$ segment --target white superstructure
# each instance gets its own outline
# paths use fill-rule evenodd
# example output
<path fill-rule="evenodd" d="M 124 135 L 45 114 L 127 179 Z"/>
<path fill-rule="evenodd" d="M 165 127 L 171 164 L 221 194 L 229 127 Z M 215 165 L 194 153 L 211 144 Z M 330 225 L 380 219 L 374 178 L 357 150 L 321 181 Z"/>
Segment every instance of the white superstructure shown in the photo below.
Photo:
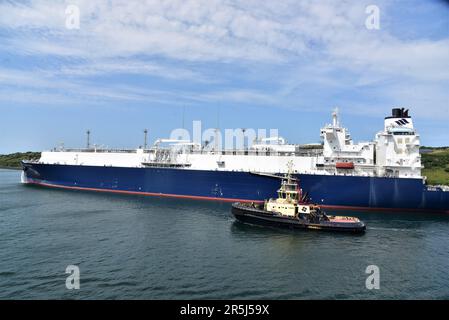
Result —
<path fill-rule="evenodd" d="M 290 160 L 293 164 L 293 172 L 298 173 L 334 175 L 382 176 L 410 178 L 421 178 L 421 164 L 419 150 L 419 136 L 414 129 L 412 120 L 406 110 L 395 108 L 391 117 L 385 117 L 384 129 L 376 134 L 374 141 L 354 143 L 347 129 L 340 125 L 337 110 L 332 113 L 332 123 L 324 126 L 321 130 L 322 145 L 300 145 L 290 144 L 280 137 L 261 139 L 252 144 L 249 148 L 238 150 L 210 150 L 199 144 L 184 140 L 158 139 L 152 148 L 145 149 L 141 148 L 130 150 L 95 149 L 58 149 L 42 152 L 39 162 L 47 164 L 129 167 L 170 167 L 189 170 L 205 170 L 238 171 L 261 173 L 286 173 Z"/>

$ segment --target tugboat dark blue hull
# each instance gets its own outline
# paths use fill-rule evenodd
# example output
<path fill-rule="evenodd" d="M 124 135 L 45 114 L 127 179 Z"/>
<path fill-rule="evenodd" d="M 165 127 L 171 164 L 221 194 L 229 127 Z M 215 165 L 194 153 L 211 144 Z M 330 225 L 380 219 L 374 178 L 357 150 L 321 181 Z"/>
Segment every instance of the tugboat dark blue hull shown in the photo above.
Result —
<path fill-rule="evenodd" d="M 232 212 L 236 219 L 242 222 L 251 224 L 292 229 L 314 230 L 353 233 L 365 233 L 366 228 L 363 222 L 352 222 L 340 223 L 328 221 L 320 222 L 309 222 L 295 218 L 290 218 L 270 213 L 259 208 L 253 207 L 247 204 L 237 203 L 232 204 Z"/>
<path fill-rule="evenodd" d="M 46 164 L 23 162 L 23 179 L 24 183 L 60 188 L 172 197 L 225 201 L 256 202 L 276 196 L 276 191 L 279 185 L 279 179 L 247 172 L 192 170 L 180 168 L 142 168 Z M 301 187 L 309 192 L 310 199 L 324 208 L 367 210 L 410 211 L 434 212 L 449 213 L 449 193 L 437 188 L 430 191 L 423 183 L 421 179 L 391 178 L 300 174 L 295 176 L 300 179 Z"/>

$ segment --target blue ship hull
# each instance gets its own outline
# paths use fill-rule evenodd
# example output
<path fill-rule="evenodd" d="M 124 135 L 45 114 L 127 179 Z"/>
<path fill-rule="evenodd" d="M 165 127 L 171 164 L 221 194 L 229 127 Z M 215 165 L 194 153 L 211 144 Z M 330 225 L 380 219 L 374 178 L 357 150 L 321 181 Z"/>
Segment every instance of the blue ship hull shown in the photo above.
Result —
<path fill-rule="evenodd" d="M 275 196 L 280 184 L 280 179 L 246 172 L 234 172 L 191 170 L 172 168 L 138 168 L 60 165 L 51 165 L 32 163 L 23 163 L 25 183 L 62 188 L 150 195 L 228 201 L 260 201 Z M 411 211 L 440 212 L 449 213 L 449 193 L 441 190 L 428 190 L 421 179 L 389 178 L 373 177 L 299 174 L 301 188 L 309 193 L 311 200 L 325 207 L 351 209 L 392 210 Z"/>

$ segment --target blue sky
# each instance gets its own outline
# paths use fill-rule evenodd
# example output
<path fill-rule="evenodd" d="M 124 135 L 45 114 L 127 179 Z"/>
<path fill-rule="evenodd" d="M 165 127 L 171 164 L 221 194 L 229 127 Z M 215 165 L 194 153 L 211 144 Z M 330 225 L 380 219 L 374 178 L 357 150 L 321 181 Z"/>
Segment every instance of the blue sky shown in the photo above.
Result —
<path fill-rule="evenodd" d="M 409 107 L 424 145 L 449 145 L 449 4 L 444 1 L 288 1 L 227 0 L 117 1 L 0 1 L 0 153 L 19 151 L 49 149 L 63 142 L 68 146 L 79 147 L 85 144 L 85 129 L 91 129 L 93 142 L 111 147 L 135 147 L 142 144 L 144 127 L 149 129 L 151 141 L 159 137 L 167 137 L 173 129 L 181 127 L 184 109 L 186 129 L 190 127 L 193 120 L 202 120 L 204 128 L 216 127 L 218 109 L 220 128 L 276 128 L 291 143 L 319 142 L 319 128 L 330 121 L 330 112 L 335 106 L 339 107 L 343 124 L 349 128 L 355 140 L 371 140 L 383 126 L 383 118 L 394 106 Z M 380 8 L 380 30 L 370 30 L 365 27 L 366 7 L 373 4 Z M 80 29 L 67 29 L 65 10 L 70 3 L 80 9 Z"/>

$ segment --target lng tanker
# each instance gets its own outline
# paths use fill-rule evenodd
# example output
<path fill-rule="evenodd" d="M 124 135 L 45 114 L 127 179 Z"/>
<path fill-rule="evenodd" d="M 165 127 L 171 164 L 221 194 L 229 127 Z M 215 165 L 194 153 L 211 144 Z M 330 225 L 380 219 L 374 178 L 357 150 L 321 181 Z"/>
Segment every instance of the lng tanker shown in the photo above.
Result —
<path fill-rule="evenodd" d="M 248 148 L 225 150 L 207 143 L 198 143 L 182 140 L 158 139 L 153 146 L 122 150 L 98 148 L 73 149 L 59 148 L 42 152 L 40 159 L 33 161 L 23 161 L 22 183 L 64 189 L 99 191 L 130 194 L 238 202 L 259 202 L 275 196 L 280 176 L 287 173 L 289 163 L 293 163 L 293 176 L 301 181 L 302 187 L 309 192 L 309 199 L 324 208 L 366 210 L 442 212 L 449 213 L 449 186 L 427 186 L 426 179 L 421 174 L 420 138 L 414 127 L 409 111 L 402 108 L 394 108 L 390 116 L 385 117 L 383 130 L 377 133 L 373 141 L 354 143 L 347 128 L 340 124 L 336 110 L 332 115 L 332 123 L 326 125 L 320 130 L 321 143 L 314 145 L 290 144 L 280 137 L 258 139 Z"/>

